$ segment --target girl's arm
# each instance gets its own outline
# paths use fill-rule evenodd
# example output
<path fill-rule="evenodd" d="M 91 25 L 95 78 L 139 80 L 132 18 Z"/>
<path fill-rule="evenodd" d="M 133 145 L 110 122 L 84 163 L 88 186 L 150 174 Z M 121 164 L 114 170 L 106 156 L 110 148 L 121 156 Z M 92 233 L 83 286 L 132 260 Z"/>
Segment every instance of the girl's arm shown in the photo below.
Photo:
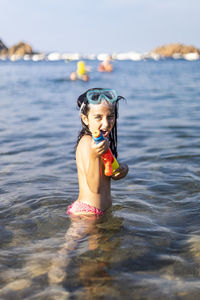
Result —
<path fill-rule="evenodd" d="M 98 144 L 97 143 L 96 145 L 91 136 L 84 136 L 79 143 L 79 150 L 81 154 L 81 159 L 88 186 L 92 193 L 99 193 L 100 191 L 100 182 L 102 174 L 101 169 L 101 155 L 106 152 L 109 146 L 109 142 L 105 140 Z"/>

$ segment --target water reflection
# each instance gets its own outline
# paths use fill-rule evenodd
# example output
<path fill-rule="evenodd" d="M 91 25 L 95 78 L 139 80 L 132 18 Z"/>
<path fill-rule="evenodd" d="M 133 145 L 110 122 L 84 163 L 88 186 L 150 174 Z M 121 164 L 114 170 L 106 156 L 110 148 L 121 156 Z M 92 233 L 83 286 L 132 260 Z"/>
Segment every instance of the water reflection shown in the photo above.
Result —
<path fill-rule="evenodd" d="M 110 271 L 110 265 L 113 258 L 113 254 L 120 245 L 120 232 L 123 227 L 123 219 L 118 217 L 113 216 L 111 211 L 104 216 L 97 219 L 88 217 L 82 218 L 71 218 L 71 223 L 65 235 L 65 242 L 53 259 L 48 275 L 49 283 L 55 285 L 62 285 L 66 290 L 76 294 L 81 299 L 94 299 L 95 296 L 102 296 L 109 292 L 110 293 L 115 294 L 112 284 L 113 277 Z"/>

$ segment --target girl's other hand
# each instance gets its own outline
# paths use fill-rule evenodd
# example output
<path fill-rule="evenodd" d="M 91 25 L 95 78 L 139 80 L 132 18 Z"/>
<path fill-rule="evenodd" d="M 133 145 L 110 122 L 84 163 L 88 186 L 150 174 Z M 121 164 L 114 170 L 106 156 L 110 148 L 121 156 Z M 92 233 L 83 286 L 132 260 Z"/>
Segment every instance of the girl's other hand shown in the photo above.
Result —
<path fill-rule="evenodd" d="M 120 164 L 119 167 L 111 177 L 113 180 L 119 180 L 125 177 L 127 174 L 129 170 L 128 165 L 126 164 Z"/>

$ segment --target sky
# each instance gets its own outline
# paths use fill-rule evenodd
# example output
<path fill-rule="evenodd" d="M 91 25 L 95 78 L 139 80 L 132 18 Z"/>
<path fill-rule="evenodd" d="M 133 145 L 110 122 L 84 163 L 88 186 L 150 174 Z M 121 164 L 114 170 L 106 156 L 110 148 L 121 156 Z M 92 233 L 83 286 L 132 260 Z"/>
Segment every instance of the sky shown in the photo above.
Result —
<path fill-rule="evenodd" d="M 52 52 L 69 53 L 74 52 L 92 54 L 122 52 L 126 52 L 133 51 L 143 53 L 148 52 L 159 46 L 171 43 L 181 43 L 194 46 L 200 49 L 200 36 L 199 32 L 200 26 L 200 0 L 0 0 L 1 17 L 0 18 L 0 38 L 8 48 L 21 41 L 25 42 L 31 45 L 34 51 L 45 52 Z"/>

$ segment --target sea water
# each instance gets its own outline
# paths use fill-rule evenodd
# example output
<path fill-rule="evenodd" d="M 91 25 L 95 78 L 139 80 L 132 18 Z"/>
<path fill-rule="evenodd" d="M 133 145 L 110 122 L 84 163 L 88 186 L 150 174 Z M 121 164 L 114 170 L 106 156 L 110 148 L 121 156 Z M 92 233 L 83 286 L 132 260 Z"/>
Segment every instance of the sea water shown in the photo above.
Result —
<path fill-rule="evenodd" d="M 78 81 L 72 82 L 68 80 L 70 72 L 76 70 L 76 62 L 48 62 L 0 61 L 0 240 L 1 244 L 0 259 L 0 299 L 143 299 L 147 300 L 176 299 L 199 299 L 200 291 L 200 61 L 168 60 L 152 61 L 113 61 L 114 71 L 106 74 L 97 72 L 98 61 L 85 61 L 91 69 L 89 82 Z M 112 183 L 113 207 L 104 216 L 97 220 L 72 220 L 66 214 L 67 206 L 78 198 L 78 185 L 74 151 L 78 132 L 81 126 L 79 112 L 76 107 L 76 99 L 82 93 L 92 87 L 113 88 L 127 100 L 119 103 L 118 136 L 119 161 L 129 164 L 129 172 L 126 178 Z"/>

